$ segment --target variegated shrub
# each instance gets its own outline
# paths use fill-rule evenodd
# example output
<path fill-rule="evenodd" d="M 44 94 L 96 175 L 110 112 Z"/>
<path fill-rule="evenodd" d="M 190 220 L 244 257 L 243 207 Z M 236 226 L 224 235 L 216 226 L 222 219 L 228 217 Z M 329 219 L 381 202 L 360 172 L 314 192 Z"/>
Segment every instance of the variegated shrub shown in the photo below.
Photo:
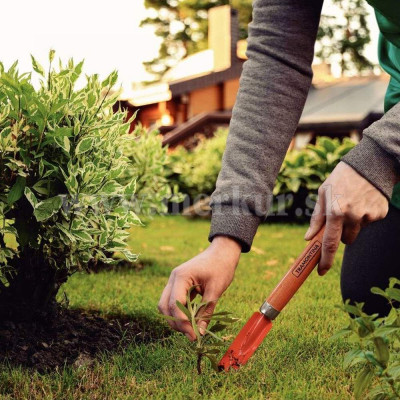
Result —
<path fill-rule="evenodd" d="M 81 88 L 76 88 L 76 84 L 81 75 L 82 63 L 76 64 L 71 59 L 65 66 L 60 62 L 54 67 L 54 51 L 49 54 L 50 67 L 47 72 L 32 56 L 33 68 L 40 84 L 35 87 L 30 73 L 20 74 L 15 63 L 7 70 L 0 63 L 0 318 L 23 318 L 36 315 L 40 312 L 45 315 L 56 306 L 55 296 L 61 284 L 75 271 L 86 268 L 89 262 L 95 260 L 114 262 L 106 255 L 118 252 L 131 261 L 137 257 L 126 248 L 129 226 L 141 223 L 129 206 L 135 191 L 135 180 L 131 179 L 122 185 L 119 179 L 129 162 L 121 150 L 131 121 L 127 121 L 125 112 L 112 110 L 119 93 L 111 90 L 117 79 L 117 72 L 112 73 L 102 82 L 97 75 L 86 77 L 86 84 Z"/>

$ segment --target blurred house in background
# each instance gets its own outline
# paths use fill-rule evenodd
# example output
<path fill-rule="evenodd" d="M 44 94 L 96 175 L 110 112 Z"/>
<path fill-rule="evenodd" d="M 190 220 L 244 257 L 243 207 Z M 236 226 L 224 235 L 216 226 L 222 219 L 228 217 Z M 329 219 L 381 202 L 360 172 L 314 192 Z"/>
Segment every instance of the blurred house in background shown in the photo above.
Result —
<path fill-rule="evenodd" d="M 193 147 L 201 136 L 211 136 L 218 126 L 228 126 L 239 86 L 239 80 L 246 57 L 246 40 L 238 40 L 239 31 L 237 11 L 228 5 L 209 9 L 209 48 L 205 50 L 189 56 L 182 60 L 165 74 L 161 82 L 145 86 L 122 94 L 120 100 L 121 106 L 128 109 L 130 114 L 139 110 L 132 127 L 139 122 L 150 128 L 157 127 L 164 137 L 163 142 L 172 147 L 182 144 L 188 147 Z M 331 76 L 329 66 L 325 64 L 314 65 L 314 80 L 295 136 L 290 148 L 300 148 L 313 141 L 318 134 L 336 137 L 349 136 L 356 140 L 360 139 L 363 129 L 383 115 L 383 102 L 388 80 L 386 75 L 356 78 L 336 79 Z"/>

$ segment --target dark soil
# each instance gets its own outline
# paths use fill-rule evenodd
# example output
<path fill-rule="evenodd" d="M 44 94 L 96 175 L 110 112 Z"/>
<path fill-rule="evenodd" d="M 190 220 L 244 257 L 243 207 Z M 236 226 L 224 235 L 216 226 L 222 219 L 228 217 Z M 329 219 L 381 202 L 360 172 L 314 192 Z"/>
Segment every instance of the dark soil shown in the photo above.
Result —
<path fill-rule="evenodd" d="M 135 271 L 142 271 L 145 267 L 153 265 L 154 261 L 143 259 L 141 257 L 140 261 L 132 262 L 123 259 L 119 260 L 114 264 L 109 264 L 99 261 L 95 263 L 89 263 L 88 270 L 89 273 L 94 273 L 94 274 L 105 271 L 113 271 L 117 272 L 134 270 Z"/>
<path fill-rule="evenodd" d="M 42 373 L 49 372 L 55 369 L 66 365 L 83 366 L 90 366 L 98 355 L 105 352 L 114 352 L 120 350 L 129 343 L 142 343 L 157 340 L 168 335 L 168 330 L 153 321 L 130 318 L 126 316 L 118 316 L 107 318 L 101 317 L 97 311 L 85 311 L 77 309 L 62 309 L 59 316 L 51 323 L 45 323 L 25 322 L 15 323 L 7 321 L 0 321 L 0 361 L 5 361 L 12 365 L 18 365 L 34 369 Z"/>

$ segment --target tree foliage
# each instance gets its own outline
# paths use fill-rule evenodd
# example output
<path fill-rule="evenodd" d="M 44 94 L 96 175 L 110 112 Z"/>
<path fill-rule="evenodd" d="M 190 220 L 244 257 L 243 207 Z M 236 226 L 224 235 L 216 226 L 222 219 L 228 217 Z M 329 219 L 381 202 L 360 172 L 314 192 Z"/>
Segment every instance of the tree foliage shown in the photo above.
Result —
<path fill-rule="evenodd" d="M 152 60 L 144 62 L 147 71 L 155 75 L 159 78 L 170 68 L 174 66 L 178 61 L 187 56 L 208 48 L 208 10 L 213 7 L 230 4 L 234 8 L 240 10 L 239 15 L 239 34 L 241 39 L 247 37 L 247 26 L 251 19 L 252 9 L 252 0 L 203 0 L 199 1 L 193 0 L 145 0 L 145 6 L 151 9 L 155 12 L 155 16 L 150 16 L 146 18 L 141 22 L 141 26 L 150 25 L 155 27 L 155 32 L 162 40 L 158 56 Z"/>
<path fill-rule="evenodd" d="M 360 72 L 367 69 L 371 69 L 373 65 L 364 55 L 365 47 L 371 42 L 370 31 L 367 19 L 368 14 L 366 0 L 331 0 L 332 6 L 332 11 L 328 14 L 323 14 L 322 16 L 317 38 L 317 47 L 316 56 L 329 63 L 338 61 L 340 65 L 342 73 L 348 71 L 353 72 Z"/>

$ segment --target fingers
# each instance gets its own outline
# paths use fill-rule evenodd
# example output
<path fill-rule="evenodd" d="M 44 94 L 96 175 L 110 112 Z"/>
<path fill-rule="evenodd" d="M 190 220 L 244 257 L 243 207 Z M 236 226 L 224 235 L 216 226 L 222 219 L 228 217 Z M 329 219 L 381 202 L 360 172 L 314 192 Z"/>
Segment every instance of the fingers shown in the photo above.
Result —
<path fill-rule="evenodd" d="M 158 309 L 162 314 L 166 315 L 170 315 L 169 312 L 168 306 L 171 290 L 172 288 L 171 279 L 170 279 L 167 284 L 163 291 L 159 301 L 158 308 Z M 175 329 L 175 325 L 173 320 L 167 320 L 167 322 L 172 329 Z"/>
<path fill-rule="evenodd" d="M 352 221 L 345 223 L 345 224 L 343 228 L 342 237 L 341 239 L 344 244 L 351 244 L 354 242 L 360 231 L 362 226 L 359 221 Z"/>
<path fill-rule="evenodd" d="M 186 296 L 189 289 L 192 285 L 191 281 L 181 276 L 174 270 L 171 274 L 169 281 L 162 294 L 158 307 L 161 313 L 181 320 L 176 321 L 168 320 L 168 324 L 174 329 L 183 333 L 187 336 L 189 340 L 194 340 L 196 337 L 192 327 L 188 320 L 187 316 L 180 310 L 176 303 L 178 301 L 184 305 L 186 305 Z"/>
<path fill-rule="evenodd" d="M 339 246 L 342 235 L 343 227 L 343 219 L 335 215 L 332 215 L 327 218 L 326 226 L 323 238 L 321 259 L 318 265 L 318 271 L 319 275 L 324 276 L 331 267 L 333 263 L 336 252 Z"/>
<path fill-rule="evenodd" d="M 326 219 L 325 210 L 325 197 L 323 192 L 318 197 L 318 199 L 313 212 L 310 222 L 310 226 L 306 233 L 304 237 L 305 240 L 310 240 L 317 234 L 324 224 Z"/>
<path fill-rule="evenodd" d="M 193 284 L 189 282 L 178 278 L 174 280 L 173 286 L 171 290 L 171 293 L 168 304 L 169 314 L 173 317 L 186 320 L 187 321 L 174 321 L 175 329 L 183 333 L 187 336 L 189 340 L 195 340 L 196 337 L 192 327 L 188 320 L 187 316 L 179 309 L 176 303 L 178 301 L 184 305 L 186 305 L 186 296 L 189 289 Z"/>
<path fill-rule="evenodd" d="M 198 314 L 200 317 L 203 316 L 209 316 L 213 314 L 216 306 L 219 295 L 215 293 L 215 291 L 208 287 L 206 287 L 202 300 L 202 302 L 209 302 L 206 306 L 201 309 Z M 208 320 L 199 320 L 198 323 L 199 332 L 203 335 L 210 321 Z"/>

